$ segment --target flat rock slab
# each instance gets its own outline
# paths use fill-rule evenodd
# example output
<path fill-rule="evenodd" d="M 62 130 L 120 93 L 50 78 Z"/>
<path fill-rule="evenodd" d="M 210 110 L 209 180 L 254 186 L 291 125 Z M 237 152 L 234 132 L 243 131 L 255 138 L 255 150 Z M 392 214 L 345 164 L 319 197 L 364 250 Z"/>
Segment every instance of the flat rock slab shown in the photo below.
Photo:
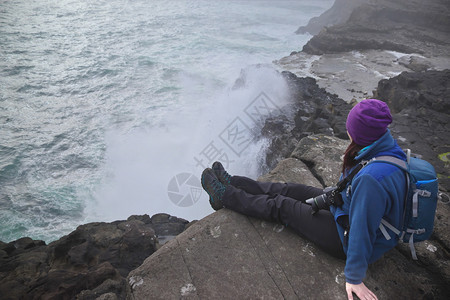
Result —
<path fill-rule="evenodd" d="M 225 209 L 223 209 L 194 224 L 174 240 L 168 243 L 146 260 L 142 266 L 130 273 L 128 280 L 131 297 L 135 299 L 171 299 L 186 298 L 217 299 L 244 298 L 293 299 L 302 298 L 302 295 L 315 295 L 322 299 L 345 299 L 343 268 L 344 262 L 323 254 L 316 256 L 317 249 L 283 226 L 244 216 Z M 320 276 L 324 272 L 336 279 L 324 289 Z"/>
<path fill-rule="evenodd" d="M 127 298 L 133 299 L 346 299 L 344 270 L 345 262 L 328 255 L 284 226 L 244 216 L 226 209 L 222 209 L 197 222 L 152 255 L 138 268 L 131 272 L 127 279 L 128 285 Z M 369 267 L 365 284 L 374 291 L 380 299 L 448 299 L 449 292 L 446 280 L 415 263 L 406 255 L 395 249 L 386 254 L 385 257 Z"/>

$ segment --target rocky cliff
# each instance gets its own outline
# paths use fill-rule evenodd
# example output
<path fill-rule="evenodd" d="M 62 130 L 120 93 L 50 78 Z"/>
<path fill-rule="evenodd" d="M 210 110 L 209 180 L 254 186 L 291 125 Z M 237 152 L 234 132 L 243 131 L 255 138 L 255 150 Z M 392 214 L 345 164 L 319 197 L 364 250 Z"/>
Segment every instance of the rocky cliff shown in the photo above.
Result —
<path fill-rule="evenodd" d="M 148 215 L 130 217 L 125 221 L 118 221 L 110 223 L 91 223 L 80 226 L 70 234 L 48 245 L 41 241 L 24 238 L 8 243 L 0 243 L 0 299 L 124 299 L 126 294 L 126 277 L 130 271 L 136 268 L 149 256 L 156 251 L 167 238 L 171 238 L 184 230 L 188 221 L 164 214 L 158 214 L 150 218 Z"/>
<path fill-rule="evenodd" d="M 290 55 L 275 62 L 284 70 L 288 70 L 301 77 L 312 76 L 317 80 L 319 86 L 347 101 L 354 99 L 361 100 L 370 96 L 380 80 L 393 77 L 405 71 L 419 72 L 429 70 L 439 70 L 450 69 L 450 6 L 447 0 L 432 0 L 428 1 L 412 0 L 370 0 L 366 1 L 346 0 L 337 0 L 331 8 L 318 18 L 315 25 L 323 29 L 309 40 L 300 53 L 295 51 Z M 341 7 L 354 7 L 354 10 L 342 10 Z M 328 20 L 340 20 L 329 25 Z"/>
<path fill-rule="evenodd" d="M 165 214 L 150 216 L 132 216 L 128 220 L 109 223 L 93 223 L 80 226 L 76 231 L 50 244 L 25 238 L 9 243 L 0 243 L 0 299 L 205 299 L 230 298 L 345 299 L 343 261 L 334 259 L 283 226 L 243 216 L 227 210 L 221 210 L 193 224 Z M 311 22 L 310 31 L 317 25 L 326 27 L 305 46 L 304 50 L 276 62 L 283 68 L 296 71 L 282 73 L 289 86 L 293 104 L 282 109 L 286 114 L 267 119 L 259 136 L 271 140 L 266 159 L 268 173 L 259 180 L 299 182 L 317 186 L 326 186 L 335 183 L 339 174 L 342 153 L 348 143 L 345 133 L 345 119 L 350 107 L 349 100 L 374 96 L 389 103 L 395 118 L 391 130 L 402 146 L 410 148 L 434 164 L 439 175 L 441 191 L 450 191 L 449 137 L 448 132 L 450 99 L 449 60 L 449 6 L 446 0 L 417 1 L 358 0 L 337 0 L 334 7 L 321 18 Z M 439 202 L 431 240 L 417 244 L 419 262 L 412 261 L 407 246 L 399 245 L 370 267 L 365 282 L 382 299 L 450 299 L 450 271 L 449 260 L 450 242 L 449 225 L 450 203 L 444 200 Z M 311 58 L 323 53 L 314 64 L 316 79 L 299 76 Z M 421 53 L 399 58 L 394 54 L 379 50 L 390 50 Z M 343 9 L 341 5 L 353 5 L 354 9 Z M 323 25 L 322 20 L 333 21 Z"/>
<path fill-rule="evenodd" d="M 450 7 L 447 0 L 431 0 L 427 1 L 415 0 L 373 0 L 355 7 L 346 22 L 329 27 L 325 27 L 320 33 L 315 36 L 303 47 L 303 51 L 312 54 L 336 53 L 341 52 L 372 49 L 397 51 L 404 53 L 417 53 L 427 56 L 437 56 L 448 55 L 448 49 L 450 42 L 450 21 L 449 14 Z M 342 1 L 351 4 L 355 1 Z"/>
<path fill-rule="evenodd" d="M 195 223 L 188 230 L 160 248 L 164 241 L 184 231 L 188 222 L 165 214 L 152 216 L 134 216 L 125 221 L 109 223 L 92 223 L 81 226 L 74 232 L 50 244 L 25 238 L 9 243 L 0 243 L 0 293 L 3 299 L 76 299 L 223 298 L 313 298 L 345 299 L 343 270 L 344 262 L 334 259 L 282 226 L 250 218 L 223 210 Z M 343 134 L 345 118 L 351 105 L 319 88 L 313 78 L 299 78 L 286 71 L 284 76 L 289 84 L 293 97 L 299 100 L 292 104 L 296 111 L 279 119 L 268 119 L 261 134 L 273 140 L 267 156 L 274 168 L 259 179 L 267 181 L 299 182 L 315 186 L 329 186 L 336 182 L 339 175 L 342 154 L 348 143 Z M 398 140 L 435 163 L 441 175 L 441 189 L 448 189 L 448 166 L 445 155 L 437 155 L 443 151 L 450 152 L 445 132 L 448 121 L 448 72 L 432 72 L 424 77 L 419 73 L 405 73 L 386 81 L 381 81 L 378 92 L 381 99 L 386 98 L 392 108 L 395 123 L 390 127 Z M 444 299 L 449 297 L 450 270 L 449 263 L 450 236 L 448 232 L 450 208 L 448 201 L 438 203 L 434 234 L 431 240 L 418 244 L 419 262 L 412 261 L 407 247 L 400 245 L 371 267 L 366 282 L 382 299 Z M 435 109 L 432 115 L 428 107 Z M 416 130 L 411 124 L 423 130 Z"/>
<path fill-rule="evenodd" d="M 442 71 L 406 72 L 390 79 L 381 80 L 375 93 L 375 97 L 388 103 L 394 117 L 394 122 L 390 127 L 399 144 L 404 148 L 409 148 L 414 152 L 420 154 L 425 159 L 432 163 L 438 174 L 440 189 L 448 193 L 450 189 L 450 137 L 449 133 L 450 115 L 450 100 L 448 96 L 450 92 L 450 70 Z"/>
<path fill-rule="evenodd" d="M 450 136 L 447 131 L 450 123 L 450 100 L 447 96 L 450 92 L 450 70 L 443 71 L 405 72 L 393 78 L 380 81 L 377 88 L 371 96 L 384 101 L 390 106 L 394 121 L 390 127 L 394 137 L 403 148 L 410 148 L 414 153 L 419 154 L 434 165 L 439 177 L 441 191 L 450 192 L 450 166 L 449 162 L 450 148 Z M 345 121 L 351 105 L 338 97 L 319 87 L 313 78 L 300 78 L 289 72 L 282 72 L 290 88 L 293 99 L 292 109 L 296 113 L 268 118 L 262 130 L 262 136 L 271 139 L 266 155 L 266 163 L 272 170 L 282 158 L 288 157 L 302 137 L 312 134 L 322 134 L 347 139 Z"/>

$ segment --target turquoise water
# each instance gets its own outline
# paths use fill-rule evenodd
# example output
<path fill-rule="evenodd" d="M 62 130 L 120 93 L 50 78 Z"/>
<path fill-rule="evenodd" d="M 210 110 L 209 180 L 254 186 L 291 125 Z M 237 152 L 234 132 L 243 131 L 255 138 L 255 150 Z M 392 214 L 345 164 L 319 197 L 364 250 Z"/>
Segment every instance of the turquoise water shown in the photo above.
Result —
<path fill-rule="evenodd" d="M 182 206 L 173 202 L 168 194 L 171 180 L 176 174 L 185 173 L 199 177 L 203 168 L 197 163 L 209 144 L 216 143 L 224 155 L 223 132 L 237 118 L 251 124 L 245 117 L 246 107 L 263 92 L 280 107 L 287 97 L 284 83 L 270 63 L 300 48 L 311 36 L 293 34 L 297 28 L 332 5 L 332 0 L 239 1 L 131 0 L 91 1 L 87 0 L 37 1 L 19 0 L 0 3 L 0 225 L 0 241 L 10 241 L 24 236 L 51 241 L 73 230 L 79 225 L 91 221 L 109 221 L 126 218 L 132 214 L 154 214 L 163 211 L 189 220 L 201 218 L 212 212 L 204 193 L 190 205 Z M 264 150 L 264 142 L 252 140 L 240 153 L 229 153 L 229 168 L 232 172 L 254 177 L 258 175 L 258 158 Z M 246 75 L 245 85 L 233 89 L 235 81 L 242 74 Z M 192 192 L 188 185 L 179 194 Z"/>

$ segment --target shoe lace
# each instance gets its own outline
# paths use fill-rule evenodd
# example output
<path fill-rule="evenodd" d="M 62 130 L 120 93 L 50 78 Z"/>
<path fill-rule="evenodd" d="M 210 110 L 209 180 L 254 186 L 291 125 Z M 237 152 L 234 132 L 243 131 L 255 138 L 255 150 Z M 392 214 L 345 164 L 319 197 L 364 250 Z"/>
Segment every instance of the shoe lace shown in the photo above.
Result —
<path fill-rule="evenodd" d="M 231 184 L 231 176 L 232 175 L 228 174 L 228 172 L 224 172 L 224 177 L 225 181 L 229 184 Z"/>
<path fill-rule="evenodd" d="M 222 197 L 224 193 L 226 188 L 220 181 L 216 180 L 215 179 L 212 183 L 212 186 L 214 190 L 214 195 L 220 198 Z"/>

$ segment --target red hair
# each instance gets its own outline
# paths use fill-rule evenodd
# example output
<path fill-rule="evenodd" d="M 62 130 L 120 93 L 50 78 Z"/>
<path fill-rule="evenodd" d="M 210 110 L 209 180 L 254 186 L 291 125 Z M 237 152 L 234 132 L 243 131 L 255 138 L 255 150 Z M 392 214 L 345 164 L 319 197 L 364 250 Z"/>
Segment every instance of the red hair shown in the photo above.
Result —
<path fill-rule="evenodd" d="M 355 158 L 358 154 L 359 151 L 365 147 L 360 145 L 358 145 L 353 140 L 347 148 L 344 155 L 342 171 L 343 175 L 346 176 L 347 171 L 353 167 L 358 163 L 355 159 Z"/>

